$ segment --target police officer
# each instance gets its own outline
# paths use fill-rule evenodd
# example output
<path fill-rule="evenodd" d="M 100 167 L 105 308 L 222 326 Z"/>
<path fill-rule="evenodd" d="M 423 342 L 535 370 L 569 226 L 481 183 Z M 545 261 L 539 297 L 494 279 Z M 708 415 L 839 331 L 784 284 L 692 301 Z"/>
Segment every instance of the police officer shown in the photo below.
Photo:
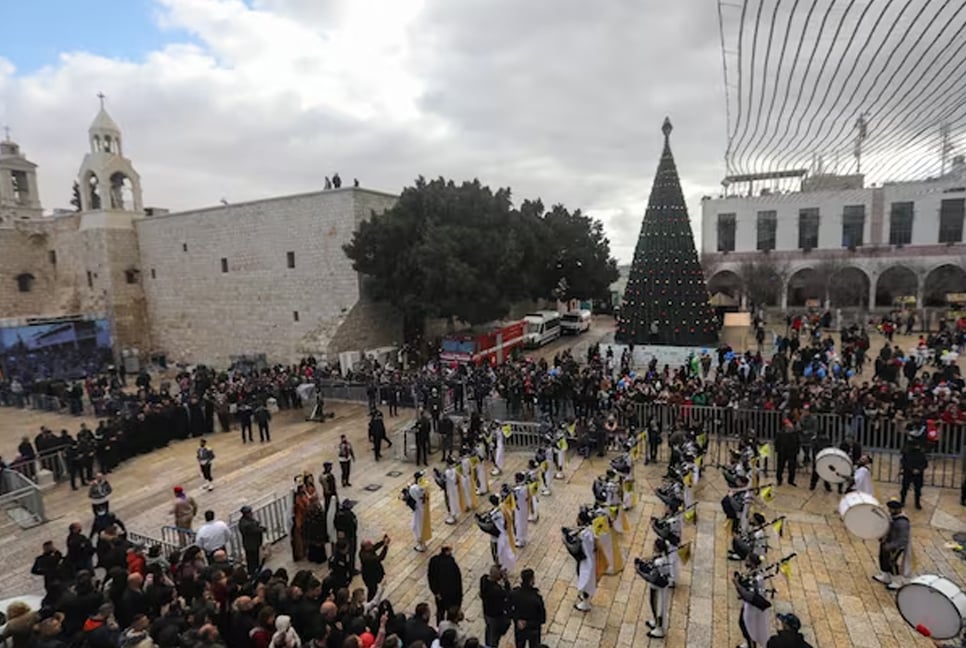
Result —
<path fill-rule="evenodd" d="M 60 438 L 62 440 L 64 457 L 69 474 L 71 489 L 76 491 L 78 489 L 77 481 L 79 478 L 82 486 L 87 486 L 87 481 L 82 469 L 78 446 L 70 436 L 66 430 L 63 430 Z"/>
<path fill-rule="evenodd" d="M 782 484 L 784 471 L 787 465 L 789 485 L 796 486 L 795 481 L 797 456 L 800 448 L 799 437 L 790 421 L 786 419 L 782 430 L 776 435 L 775 446 L 777 457 L 776 476 L 778 485 Z"/>
<path fill-rule="evenodd" d="M 901 503 L 904 507 L 910 484 L 913 488 L 916 509 L 922 509 L 921 502 L 921 495 L 923 483 L 923 477 L 928 461 L 920 438 L 910 434 L 902 450 L 900 465 L 902 478 L 900 496 Z"/>

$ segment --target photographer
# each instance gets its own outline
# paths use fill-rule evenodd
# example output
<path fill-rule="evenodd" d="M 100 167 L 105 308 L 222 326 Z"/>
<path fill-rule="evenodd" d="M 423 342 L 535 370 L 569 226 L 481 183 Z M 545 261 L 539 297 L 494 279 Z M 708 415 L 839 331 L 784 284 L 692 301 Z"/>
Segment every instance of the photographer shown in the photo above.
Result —
<path fill-rule="evenodd" d="M 492 565 L 488 574 L 481 577 L 480 588 L 485 627 L 485 645 L 489 648 L 497 648 L 500 640 L 510 628 L 511 622 L 508 614 L 510 587 L 506 572 L 497 565 Z"/>

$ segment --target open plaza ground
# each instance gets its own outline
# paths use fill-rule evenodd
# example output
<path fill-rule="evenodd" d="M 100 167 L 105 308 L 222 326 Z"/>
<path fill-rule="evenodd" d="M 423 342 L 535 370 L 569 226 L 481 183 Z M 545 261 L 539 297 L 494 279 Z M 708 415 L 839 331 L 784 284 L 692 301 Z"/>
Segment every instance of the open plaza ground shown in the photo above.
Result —
<path fill-rule="evenodd" d="M 366 439 L 367 410 L 362 404 L 334 403 L 335 418 L 323 424 L 304 421 L 300 413 L 283 413 L 275 418 L 271 444 L 243 444 L 237 431 L 207 436 L 216 453 L 214 491 L 205 492 L 195 459 L 196 440 L 182 441 L 125 463 L 109 476 L 114 490 L 110 506 L 132 531 L 156 537 L 163 525 L 171 525 L 172 486 L 182 485 L 203 510 L 211 508 L 223 520 L 245 504 L 288 493 L 294 475 L 308 469 L 318 476 L 324 460 L 334 460 L 339 434 L 346 434 L 357 451 L 351 488 L 339 490 L 340 497 L 357 500 L 361 539 L 390 535 L 393 540 L 387 560 L 386 594 L 398 611 L 411 614 L 417 603 L 432 600 L 426 577 L 428 559 L 444 545 L 452 546 L 463 573 L 465 625 L 470 634 L 482 636 L 483 622 L 477 584 L 490 565 L 489 541 L 469 514 L 452 527 L 444 524 L 443 496 L 431 485 L 433 537 L 425 554 L 413 552 L 409 510 L 397 495 L 411 478 L 414 465 L 397 457 L 401 443 L 384 452 L 384 460 L 375 462 Z M 699 487 L 697 523 L 685 525 L 685 541 L 693 542 L 693 555 L 673 593 L 669 634 L 665 640 L 647 639 L 647 584 L 635 574 L 630 559 L 622 574 L 603 577 L 589 613 L 575 611 L 575 564 L 560 540 L 560 527 L 573 525 L 579 505 L 592 501 L 591 482 L 608 467 L 608 458 L 570 456 L 565 479 L 553 482 L 553 495 L 542 499 L 540 523 L 530 529 L 531 544 L 519 552 L 514 582 L 518 582 L 520 568 L 533 567 L 549 613 L 543 640 L 550 647 L 617 646 L 734 646 L 743 642 L 738 627 L 740 604 L 730 579 L 736 565 L 725 558 L 731 540 L 719 502 L 727 488 L 717 470 L 708 470 Z M 877 545 L 849 535 L 837 513 L 838 494 L 807 490 L 807 474 L 794 487 L 783 485 L 764 513 L 767 517 L 788 516 L 783 537 L 771 540 L 770 561 L 795 551 L 791 577 L 775 579 L 774 611 L 798 614 L 808 641 L 820 648 L 931 646 L 906 625 L 895 606 L 895 595 L 871 579 L 876 569 Z M 48 538 L 62 548 L 69 522 L 80 521 L 89 529 L 91 513 L 86 494 L 62 483 L 45 492 L 48 523 L 25 531 L 7 523 L 0 534 L 0 598 L 42 591 L 41 578 L 29 575 L 30 564 Z M 926 488 L 921 510 L 910 509 L 916 574 L 941 574 L 960 584 L 966 582 L 966 563 L 945 546 L 954 532 L 966 530 L 957 490 Z M 649 556 L 654 537 L 649 518 L 662 512 L 654 493 L 665 467 L 637 465 L 640 504 L 629 514 L 632 528 L 624 541 L 629 557 Z M 75 432 L 82 420 L 92 428 L 96 421 L 45 412 L 0 408 L 0 446 L 11 449 L 23 434 L 34 435 L 41 425 Z M 274 545 L 268 567 L 294 570 L 319 566 L 292 562 L 287 538 Z M 522 468 L 530 454 L 509 452 L 505 475 Z M 897 484 L 878 483 L 881 500 L 898 493 Z M 511 635 L 501 645 L 513 645 Z"/>

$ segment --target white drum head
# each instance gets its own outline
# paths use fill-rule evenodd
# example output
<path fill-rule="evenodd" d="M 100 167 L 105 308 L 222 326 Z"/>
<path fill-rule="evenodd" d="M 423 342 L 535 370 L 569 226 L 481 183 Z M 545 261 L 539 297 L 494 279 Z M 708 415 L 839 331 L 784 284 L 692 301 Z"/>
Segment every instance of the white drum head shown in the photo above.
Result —
<path fill-rule="evenodd" d="M 966 603 L 966 596 L 948 580 L 937 576 L 922 576 L 911 581 L 899 589 L 896 600 L 899 611 L 910 626 L 916 628 L 921 625 L 929 631 L 932 638 L 942 640 L 956 638 L 963 629 L 963 615 L 966 611 L 962 608 Z M 950 585 L 955 592 L 950 592 Z"/>
<path fill-rule="evenodd" d="M 888 531 L 890 524 L 890 516 L 878 503 L 875 498 L 864 493 L 855 492 L 844 495 L 839 506 L 839 512 L 849 532 L 864 540 L 876 540 L 882 538 Z"/>
<path fill-rule="evenodd" d="M 853 466 L 852 462 L 848 454 L 843 451 L 836 448 L 826 448 L 819 452 L 815 460 L 815 469 L 820 478 L 827 482 L 836 484 L 843 483 L 849 479 L 852 474 Z"/>

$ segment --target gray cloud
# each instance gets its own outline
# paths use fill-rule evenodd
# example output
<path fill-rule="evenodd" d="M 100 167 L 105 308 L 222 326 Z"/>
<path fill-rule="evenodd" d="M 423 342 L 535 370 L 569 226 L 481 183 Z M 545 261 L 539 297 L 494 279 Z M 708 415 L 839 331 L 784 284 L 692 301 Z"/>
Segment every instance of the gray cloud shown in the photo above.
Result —
<path fill-rule="evenodd" d="M 587 211 L 604 219 L 616 255 L 625 263 L 631 257 L 660 150 L 662 119 L 669 114 L 676 125 L 672 141 L 694 223 L 699 219 L 700 195 L 715 192 L 723 172 L 724 110 L 716 16 L 704 3 L 658 1 L 589 3 L 576 1 L 442 0 L 396 4 L 403 26 L 379 25 L 383 44 L 359 42 L 361 6 L 303 0 L 255 0 L 250 7 L 226 0 L 162 0 L 161 19 L 192 32 L 200 46 L 174 44 L 135 63 L 108 60 L 81 53 L 65 56 L 58 65 L 31 75 L 12 74 L 0 64 L 0 118 L 14 125 L 17 140 L 40 167 L 45 207 L 66 206 L 73 178 L 86 147 L 86 128 L 96 109 L 96 91 L 109 94 L 109 109 L 124 131 L 126 152 L 142 175 L 146 204 L 184 208 L 319 188 L 323 177 L 338 169 L 346 180 L 359 176 L 362 185 L 396 192 L 418 175 L 478 178 L 491 185 L 512 186 L 516 198 L 537 197 Z M 368 10 L 380 0 L 359 0 Z"/>

